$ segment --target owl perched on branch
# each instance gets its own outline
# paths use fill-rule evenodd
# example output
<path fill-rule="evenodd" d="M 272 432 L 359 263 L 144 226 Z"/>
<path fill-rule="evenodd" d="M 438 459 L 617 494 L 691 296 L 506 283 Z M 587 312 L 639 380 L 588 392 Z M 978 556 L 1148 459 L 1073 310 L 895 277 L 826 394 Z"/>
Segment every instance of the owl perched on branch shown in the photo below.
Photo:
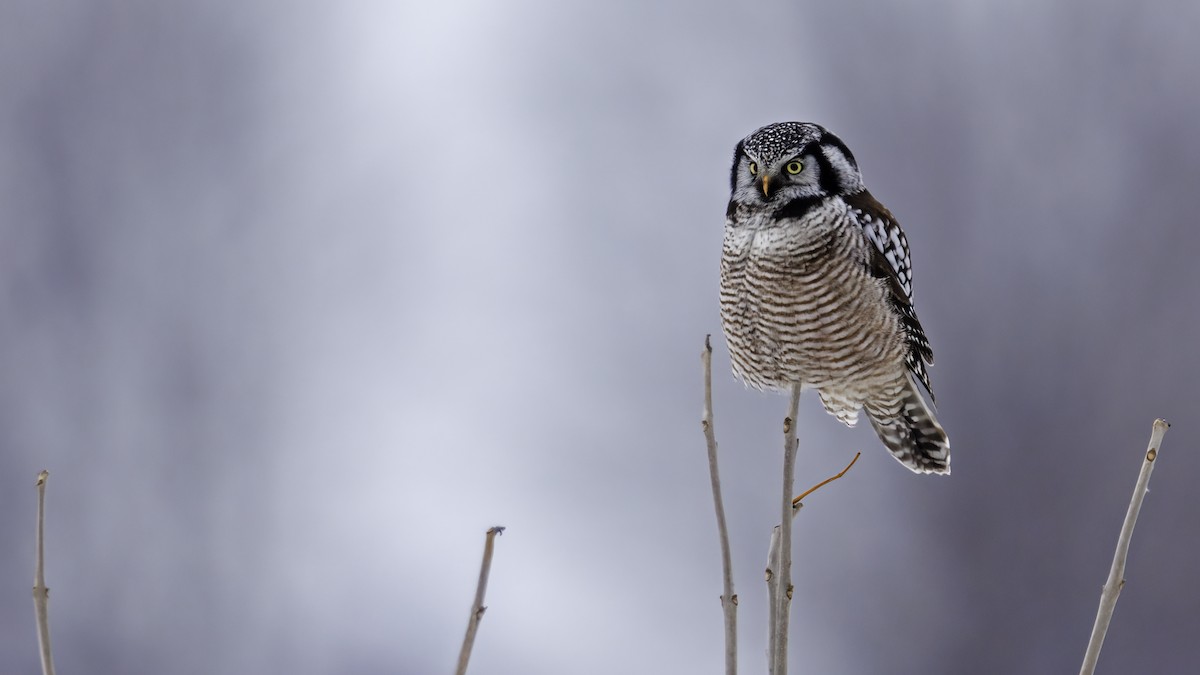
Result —
<path fill-rule="evenodd" d="M 889 451 L 913 472 L 949 474 L 949 441 L 922 392 L 933 398 L 926 366 L 933 363 L 931 348 L 913 306 L 911 264 L 906 237 L 891 213 L 866 190 L 854 155 L 840 139 L 817 124 L 786 122 L 767 125 L 742 140 L 735 149 L 721 263 L 720 302 L 722 322 L 735 373 L 748 384 L 760 389 L 791 390 L 794 385 L 817 390 L 826 410 L 848 426 L 854 426 L 861 408 Z"/>

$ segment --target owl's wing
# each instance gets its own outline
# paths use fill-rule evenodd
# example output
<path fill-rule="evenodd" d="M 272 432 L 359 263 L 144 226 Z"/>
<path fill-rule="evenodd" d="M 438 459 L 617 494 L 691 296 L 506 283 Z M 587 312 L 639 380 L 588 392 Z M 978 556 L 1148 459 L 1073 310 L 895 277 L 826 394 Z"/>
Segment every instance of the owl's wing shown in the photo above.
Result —
<path fill-rule="evenodd" d="M 909 348 L 906 360 L 907 366 L 933 398 L 926 365 L 933 363 L 932 350 L 913 306 L 911 263 L 907 240 L 898 223 L 889 211 L 867 191 L 863 191 L 844 197 L 867 237 L 873 244 L 869 263 L 872 274 L 888 283 L 891 290 L 891 303 L 900 316 L 907 335 Z"/>

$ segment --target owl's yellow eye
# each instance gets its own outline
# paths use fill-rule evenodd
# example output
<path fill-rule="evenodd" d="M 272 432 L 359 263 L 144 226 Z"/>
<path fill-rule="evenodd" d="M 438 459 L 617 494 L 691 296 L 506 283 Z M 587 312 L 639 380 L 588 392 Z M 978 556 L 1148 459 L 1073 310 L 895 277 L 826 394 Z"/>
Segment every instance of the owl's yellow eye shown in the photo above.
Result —
<path fill-rule="evenodd" d="M 788 163 L 785 167 L 786 170 L 789 174 L 794 175 L 799 174 L 802 170 L 803 166 L 801 162 L 795 160 Z"/>
<path fill-rule="evenodd" d="M 757 175 L 758 169 L 756 162 L 750 162 L 749 167 L 749 171 L 752 176 Z"/>

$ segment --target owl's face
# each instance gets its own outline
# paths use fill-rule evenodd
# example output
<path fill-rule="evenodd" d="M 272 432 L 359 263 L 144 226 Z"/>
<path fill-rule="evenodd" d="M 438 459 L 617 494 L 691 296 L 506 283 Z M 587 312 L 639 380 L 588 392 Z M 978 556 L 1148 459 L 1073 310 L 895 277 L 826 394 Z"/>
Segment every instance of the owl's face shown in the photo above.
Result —
<path fill-rule="evenodd" d="M 853 156 L 842 141 L 819 125 L 809 123 L 786 122 L 772 124 L 758 129 L 740 142 L 735 150 L 731 179 L 731 200 L 743 204 L 785 204 L 797 199 L 816 200 L 832 196 L 853 194 L 863 189 L 861 175 Z"/>

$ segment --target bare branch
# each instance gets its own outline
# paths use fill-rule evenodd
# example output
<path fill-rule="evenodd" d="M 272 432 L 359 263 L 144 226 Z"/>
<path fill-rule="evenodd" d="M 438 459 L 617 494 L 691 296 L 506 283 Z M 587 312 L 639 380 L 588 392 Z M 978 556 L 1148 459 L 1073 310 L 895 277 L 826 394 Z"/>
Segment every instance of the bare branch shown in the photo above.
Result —
<path fill-rule="evenodd" d="M 494 526 L 487 531 L 486 535 L 485 546 L 478 585 L 467 628 L 457 665 L 456 675 L 465 675 L 471 652 L 480 621 L 487 608 L 483 605 L 493 553 L 495 537 L 503 532 L 505 528 L 501 526 Z"/>
<path fill-rule="evenodd" d="M 769 543 L 767 565 L 765 572 L 765 577 L 768 593 L 768 672 L 773 675 L 776 667 L 776 652 L 778 644 L 778 623 L 777 619 L 778 609 L 777 603 L 779 578 L 775 571 L 779 568 L 779 544 L 781 525 L 776 525 L 772 529 Z"/>
<path fill-rule="evenodd" d="M 43 675 L 55 675 L 51 651 L 48 618 L 48 600 L 49 590 L 45 583 L 44 568 L 44 511 L 45 489 L 49 471 L 42 470 L 38 475 L 36 484 L 38 492 L 36 542 L 35 579 L 33 590 L 33 597 Z"/>
<path fill-rule="evenodd" d="M 1094 672 L 1107 630 L 1114 612 L 1116 602 L 1125 582 L 1124 571 L 1132 534 L 1148 485 L 1162 439 L 1170 425 L 1161 418 L 1154 421 L 1150 440 L 1119 537 L 1109 575 L 1103 589 L 1097 615 L 1081 669 L 1080 675 L 1090 675 Z"/>
<path fill-rule="evenodd" d="M 737 630 L 736 619 L 737 597 L 734 591 L 730 544 L 720 482 L 717 455 L 718 447 L 716 439 L 713 418 L 711 371 L 712 350 L 710 336 L 706 336 L 702 357 L 704 384 L 704 406 L 702 420 L 702 428 L 706 439 L 712 489 L 721 549 L 723 576 L 723 593 L 720 599 L 724 617 L 725 637 L 725 670 L 727 675 L 737 675 Z"/>
<path fill-rule="evenodd" d="M 765 570 L 765 578 L 768 590 L 768 627 L 769 631 L 768 640 L 768 658 L 769 672 L 774 672 L 779 624 L 777 620 L 778 608 L 776 601 L 779 585 L 779 576 L 774 572 L 780 568 L 780 538 L 781 526 L 777 525 L 772 528 L 768 552 L 767 566 Z M 803 506 L 801 502 L 795 502 L 792 515 L 793 520 Z"/>
<path fill-rule="evenodd" d="M 780 523 L 788 526 L 780 528 L 778 564 L 775 571 L 778 580 L 772 600 L 775 606 L 772 628 L 774 639 L 769 650 L 771 661 L 770 675 L 787 675 L 787 661 L 788 632 L 790 617 L 790 602 L 793 590 L 791 582 L 792 540 L 792 520 L 795 514 L 793 503 L 795 464 L 797 450 L 796 425 L 801 388 L 798 383 L 793 385 L 790 399 L 788 416 L 784 420 L 784 464 Z"/>

